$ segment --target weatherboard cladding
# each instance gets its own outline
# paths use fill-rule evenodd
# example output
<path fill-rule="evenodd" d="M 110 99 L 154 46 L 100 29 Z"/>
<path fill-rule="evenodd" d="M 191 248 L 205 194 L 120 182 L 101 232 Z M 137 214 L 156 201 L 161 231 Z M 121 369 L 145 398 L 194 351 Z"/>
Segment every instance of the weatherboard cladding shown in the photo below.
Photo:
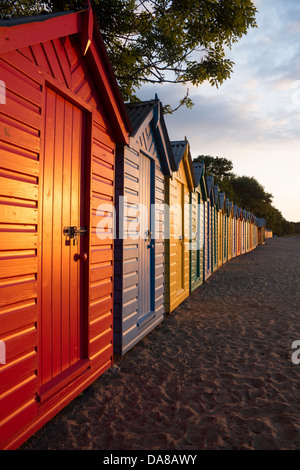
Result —
<path fill-rule="evenodd" d="M 98 39 L 90 10 L 42 18 L 42 25 L 35 17 L 32 23 L 11 21 L 3 30 L 0 26 L 1 49 L 7 51 L 0 56 L 0 75 L 6 84 L 6 105 L 1 108 L 0 144 L 1 150 L 0 202 L 1 218 L 0 243 L 1 248 L 0 259 L 1 292 L 0 297 L 0 339 L 6 342 L 7 364 L 0 366 L 0 449 L 15 449 L 111 365 L 113 354 L 112 340 L 113 314 L 113 240 L 101 241 L 96 234 L 96 227 L 101 218 L 96 212 L 102 201 L 114 203 L 115 141 L 126 142 L 126 123 L 120 115 L 124 112 L 101 43 Z M 46 279 L 56 301 L 63 292 L 60 284 L 67 274 L 60 264 L 59 258 L 47 258 L 53 246 L 53 256 L 59 253 L 58 246 L 65 246 L 62 230 L 57 240 L 53 224 L 48 233 L 41 228 L 57 221 L 64 208 L 52 205 L 51 191 L 60 193 L 61 183 L 66 189 L 69 174 L 66 155 L 71 155 L 74 162 L 79 155 L 87 170 L 85 211 L 88 231 L 86 240 L 87 254 L 85 283 L 80 288 L 84 296 L 84 330 L 81 323 L 75 326 L 84 343 L 84 348 L 79 357 L 73 356 L 72 363 L 65 363 L 62 376 L 60 358 L 66 356 L 65 334 L 55 310 L 52 315 L 41 300 Z M 85 23 L 94 28 L 89 49 L 84 57 L 82 53 Z M 57 262 L 58 275 L 51 280 L 47 275 L 47 266 Z M 56 327 L 51 343 L 42 342 L 41 338 L 51 334 L 51 320 Z M 63 180 L 61 162 L 59 150 L 65 155 Z M 74 146 L 71 154 L 66 145 L 72 138 Z M 57 166 L 51 170 L 51 159 L 54 154 Z M 56 151 L 51 155 L 51 144 L 56 143 Z M 85 140 L 85 146 L 80 147 L 81 134 Z M 77 253 L 77 244 L 69 246 Z M 50 143 L 44 150 L 43 141 Z"/>
<path fill-rule="evenodd" d="M 232 253 L 233 235 L 233 207 L 232 209 L 233 203 L 227 199 L 227 205 L 228 225 L 228 244 L 227 242 L 228 248 L 228 259 L 229 261 L 232 257 Z"/>
<path fill-rule="evenodd" d="M 191 229 L 190 238 L 192 246 L 190 252 L 190 288 L 191 292 L 197 289 L 204 281 L 204 202 L 206 199 L 206 193 L 204 173 L 204 165 L 200 163 L 193 163 L 196 185 L 194 191 L 191 191 L 190 195 L 191 211 L 190 223 Z"/>
<path fill-rule="evenodd" d="M 207 195 L 208 195 L 207 201 L 205 203 L 204 215 L 205 237 L 205 251 L 204 274 L 204 280 L 208 279 L 212 273 L 212 256 L 213 252 L 212 243 L 213 224 L 212 209 L 212 199 L 213 185 L 214 187 L 213 180 L 213 176 L 206 176 Z"/>
<path fill-rule="evenodd" d="M 217 195 L 218 187 L 214 183 L 213 175 L 207 178 L 209 180 L 209 184 L 207 189 L 208 195 L 208 199 L 210 200 L 211 212 L 211 237 L 210 241 L 211 245 L 211 252 L 210 269 L 212 274 L 217 268 L 217 260 L 218 238 L 218 222 L 217 217 L 218 203 L 218 199 Z"/>
<path fill-rule="evenodd" d="M 237 255 L 237 236 L 238 238 L 237 229 L 237 224 L 238 226 L 237 219 L 237 205 L 235 204 L 234 203 L 232 207 L 233 211 L 233 225 L 232 244 L 232 258 L 236 257 Z"/>
<path fill-rule="evenodd" d="M 171 208 L 175 208 L 176 204 L 180 210 L 176 211 L 170 210 L 170 214 L 168 218 L 169 233 L 166 239 L 165 261 L 166 265 L 166 285 L 165 308 L 167 313 L 171 313 L 176 307 L 188 297 L 190 290 L 189 248 L 190 232 L 190 212 L 188 209 L 190 202 L 190 193 L 195 186 L 195 178 L 192 165 L 189 144 L 187 140 L 171 142 L 172 151 L 174 156 L 175 163 L 175 167 L 171 178 L 165 178 L 165 202 Z"/>
<path fill-rule="evenodd" d="M 225 193 L 219 193 L 220 199 L 220 204 L 222 208 L 223 228 L 223 236 L 222 234 L 223 240 L 223 258 L 222 263 L 225 264 L 228 260 L 228 225 L 227 204 L 226 197 Z"/>
<path fill-rule="evenodd" d="M 165 307 L 165 250 L 164 229 L 165 175 L 169 173 L 172 157 L 166 129 L 163 125 L 163 117 L 161 113 L 161 104 L 158 100 L 126 105 L 133 129 L 128 147 L 120 147 L 117 152 L 116 194 L 117 234 L 120 219 L 122 215 L 119 205 L 120 196 L 125 197 L 128 210 L 128 218 L 123 219 L 131 225 L 124 233 L 124 239 L 118 238 L 115 242 L 115 283 L 114 306 L 114 352 L 118 355 L 123 355 L 164 319 Z M 155 205 L 155 215 L 156 229 L 155 240 L 151 235 L 151 242 L 145 250 L 145 241 L 143 237 L 135 237 L 140 232 L 142 223 L 139 204 L 145 202 L 148 196 Z M 149 271 L 145 274 L 146 263 L 150 264 Z M 155 227 L 151 227 L 152 234 Z"/>
<path fill-rule="evenodd" d="M 222 239 L 223 233 L 223 218 L 222 211 L 219 204 L 218 217 L 218 266 L 219 268 L 222 264 L 223 260 L 223 237 Z"/>
<path fill-rule="evenodd" d="M 213 205 L 214 213 L 214 228 L 213 237 L 214 239 L 213 244 L 214 248 L 213 253 L 213 257 L 212 266 L 213 272 L 218 269 L 219 243 L 219 198 L 218 196 L 219 192 L 218 185 L 214 185 L 213 187 L 214 197 L 214 207 Z"/>

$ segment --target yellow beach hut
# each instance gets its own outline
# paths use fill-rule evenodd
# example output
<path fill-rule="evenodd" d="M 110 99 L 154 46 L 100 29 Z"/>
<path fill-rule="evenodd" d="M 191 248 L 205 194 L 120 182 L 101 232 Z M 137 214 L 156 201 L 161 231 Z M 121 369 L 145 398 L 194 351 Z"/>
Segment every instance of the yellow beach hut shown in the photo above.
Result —
<path fill-rule="evenodd" d="M 165 312 L 170 313 L 182 302 L 189 296 L 190 290 L 190 268 L 189 263 L 190 255 L 189 251 L 190 229 L 190 194 L 194 189 L 196 184 L 189 144 L 187 140 L 171 142 L 171 147 L 174 155 L 175 165 L 172 177 L 165 177 L 165 201 L 166 207 L 165 222 L 166 226 L 165 235 Z"/>

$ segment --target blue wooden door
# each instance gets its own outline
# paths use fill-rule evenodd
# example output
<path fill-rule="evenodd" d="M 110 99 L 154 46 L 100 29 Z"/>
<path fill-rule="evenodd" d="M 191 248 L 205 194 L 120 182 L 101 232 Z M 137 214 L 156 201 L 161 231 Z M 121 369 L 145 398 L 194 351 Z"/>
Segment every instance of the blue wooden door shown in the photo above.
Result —
<path fill-rule="evenodd" d="M 154 250 L 154 243 L 151 222 L 151 209 L 152 189 L 154 184 L 152 166 L 153 162 L 146 156 L 140 153 L 140 209 L 139 213 L 140 227 L 138 258 L 139 273 L 138 280 L 138 318 L 139 320 L 148 315 L 154 309 L 152 288 L 154 280 L 154 271 L 152 251 Z"/>

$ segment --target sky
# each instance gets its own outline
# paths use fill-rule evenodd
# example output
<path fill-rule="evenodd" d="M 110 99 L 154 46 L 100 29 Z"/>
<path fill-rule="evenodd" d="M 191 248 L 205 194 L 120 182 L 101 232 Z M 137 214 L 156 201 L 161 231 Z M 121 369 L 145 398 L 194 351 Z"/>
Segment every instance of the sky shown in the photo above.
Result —
<path fill-rule="evenodd" d="M 227 56 L 235 63 L 231 77 L 218 88 L 205 83 L 198 87 L 167 84 L 161 85 L 144 85 L 137 94 L 140 99 L 145 100 L 153 99 L 156 92 L 164 105 L 169 104 L 175 108 L 189 87 L 189 97 L 194 101 L 194 107 L 190 109 L 182 107 L 172 115 L 166 115 L 166 123 L 170 140 L 183 140 L 186 136 L 190 144 L 192 159 L 199 155 L 208 155 L 229 158 L 233 163 L 233 172 L 240 176 L 244 175 L 255 178 L 273 197 L 273 204 L 288 221 L 300 222 L 300 0 L 253 0 L 258 10 L 256 17 L 258 28 L 251 28 L 245 36 L 229 50 Z"/>

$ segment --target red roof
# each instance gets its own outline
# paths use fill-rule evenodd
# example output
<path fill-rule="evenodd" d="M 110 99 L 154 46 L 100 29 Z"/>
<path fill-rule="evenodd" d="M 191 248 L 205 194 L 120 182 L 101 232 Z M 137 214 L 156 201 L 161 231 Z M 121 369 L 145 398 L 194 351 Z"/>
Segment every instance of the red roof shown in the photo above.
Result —
<path fill-rule="evenodd" d="M 2 20 L 0 23 L 0 53 L 3 54 L 21 48 L 75 34 L 80 34 L 82 51 L 86 58 L 93 73 L 94 78 L 103 100 L 105 104 L 116 134 L 118 142 L 128 143 L 128 135 L 132 130 L 131 126 L 120 90 L 99 29 L 96 17 L 90 6 L 86 9 L 75 12 L 65 12 L 54 14 L 40 15 L 9 20 Z"/>

